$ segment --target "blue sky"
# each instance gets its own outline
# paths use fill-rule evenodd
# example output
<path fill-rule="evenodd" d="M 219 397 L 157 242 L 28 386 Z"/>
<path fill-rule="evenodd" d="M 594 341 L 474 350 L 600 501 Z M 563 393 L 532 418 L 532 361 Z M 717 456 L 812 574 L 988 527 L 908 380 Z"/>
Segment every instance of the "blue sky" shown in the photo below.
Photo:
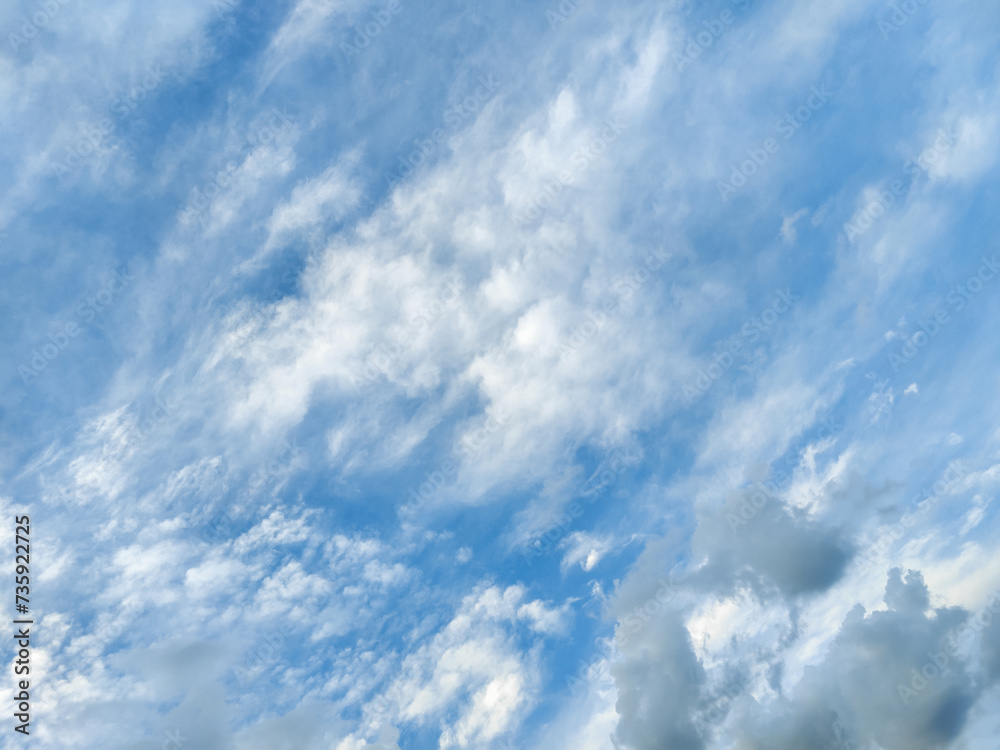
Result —
<path fill-rule="evenodd" d="M 427 748 L 988 750 L 1000 731 L 1000 564 L 995 496 L 1000 479 L 998 169 L 1000 153 L 1000 10 L 986 3 L 846 0 L 462 4 L 330 0 L 139 3 L 15 2 L 0 10 L 0 345 L 0 503 L 5 518 L 31 514 L 35 627 L 31 739 L 3 730 L 0 745 L 45 748 Z"/>

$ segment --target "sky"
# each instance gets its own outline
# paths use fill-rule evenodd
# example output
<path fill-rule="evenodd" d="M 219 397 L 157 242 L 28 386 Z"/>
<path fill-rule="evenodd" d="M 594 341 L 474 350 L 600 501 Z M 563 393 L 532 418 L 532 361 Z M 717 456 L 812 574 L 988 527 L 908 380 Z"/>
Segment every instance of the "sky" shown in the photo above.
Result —
<path fill-rule="evenodd" d="M 0 747 L 222 750 L 803 750 L 995 750 L 1000 732 L 1000 398 L 1000 242 L 1000 6 L 971 0 L 644 0 L 475 3 L 347 0 L 12 1 L 0 8 L 0 489 L 5 616 L 15 620 L 15 518 L 30 516 L 30 735 L 5 712 Z M 8 640 L 3 692 L 17 695 L 14 642 Z"/>

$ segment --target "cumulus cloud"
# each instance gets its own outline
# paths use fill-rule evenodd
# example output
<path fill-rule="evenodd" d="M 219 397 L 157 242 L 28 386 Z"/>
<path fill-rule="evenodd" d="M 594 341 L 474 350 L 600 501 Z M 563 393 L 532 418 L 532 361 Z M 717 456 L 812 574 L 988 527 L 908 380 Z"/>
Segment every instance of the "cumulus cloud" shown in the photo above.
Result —
<path fill-rule="evenodd" d="M 499 588 L 491 585 L 467 596 L 451 621 L 426 644 L 409 655 L 401 664 L 401 674 L 388 688 L 385 695 L 395 706 L 401 719 L 422 725 L 439 720 L 442 727 L 441 742 L 444 747 L 462 747 L 487 743 L 518 727 L 523 707 L 529 703 L 540 687 L 538 648 L 523 649 L 517 636 L 518 622 L 526 622 L 532 632 L 555 634 L 562 631 L 562 613 L 538 600 L 524 601 L 525 591 L 519 587 Z M 457 719 L 445 718 L 456 706 L 458 710 Z"/>
<path fill-rule="evenodd" d="M 322 0 L 269 7 L 244 1 L 140 6 L 117 0 L 97 14 L 69 2 L 33 37 L 0 55 L 1 155 L 13 179 L 0 196 L 0 275 L 8 281 L 0 330 L 10 361 L 0 401 L 2 508 L 30 513 L 39 527 L 36 578 L 46 641 L 38 646 L 39 748 L 101 746 L 111 709 L 121 744 L 158 747 L 179 729 L 192 747 L 380 747 L 710 748 L 987 747 L 999 669 L 997 624 L 982 621 L 985 594 L 996 588 L 996 427 L 993 287 L 971 283 L 997 230 L 991 206 L 997 154 L 995 23 L 973 0 L 920 7 L 886 32 L 887 10 L 859 0 L 758 4 L 736 0 L 712 8 L 676 3 L 437 6 Z M 752 175 L 723 201 L 717 185 L 749 162 Z M 27 10 L 0 9 L 0 31 L 20 31 Z M 103 285 L 124 267 L 135 279 L 110 298 Z M 548 537 L 554 553 L 526 560 L 524 544 Z M 940 492 L 936 483 L 958 458 L 967 470 Z M 923 341 L 901 364 L 892 354 Z"/>

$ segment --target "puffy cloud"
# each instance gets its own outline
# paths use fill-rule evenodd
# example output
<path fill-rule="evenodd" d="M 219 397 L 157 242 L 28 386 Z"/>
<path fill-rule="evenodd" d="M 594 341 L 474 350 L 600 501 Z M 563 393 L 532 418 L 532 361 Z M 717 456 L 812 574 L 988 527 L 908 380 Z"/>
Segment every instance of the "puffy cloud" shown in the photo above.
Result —
<path fill-rule="evenodd" d="M 680 616 L 672 613 L 660 617 L 634 641 L 622 660 L 612 665 L 611 671 L 618 689 L 616 709 L 621 717 L 615 731 L 616 741 L 623 747 L 646 750 L 667 746 L 687 750 L 698 750 L 704 746 L 692 717 L 705 679 L 704 670 L 694 652 L 688 630 Z"/>
<path fill-rule="evenodd" d="M 826 590 L 841 577 L 851 556 L 853 544 L 844 533 L 811 517 L 800 509 L 785 504 L 776 493 L 760 483 L 757 487 L 730 492 L 723 506 L 702 513 L 691 548 L 697 559 L 707 558 L 708 570 L 732 581 L 750 581 L 759 586 L 775 585 L 786 595 L 806 594 Z"/>
<path fill-rule="evenodd" d="M 851 608 L 828 647 L 813 656 L 797 680 L 776 670 L 795 650 L 807 653 L 801 632 L 782 636 L 778 653 L 764 646 L 758 633 L 737 628 L 720 644 L 722 660 L 699 658 L 691 639 L 691 620 L 686 623 L 680 607 L 665 609 L 634 637 L 618 636 L 623 658 L 611 668 L 618 688 L 620 721 L 615 735 L 621 747 L 641 749 L 666 746 L 699 747 L 813 747 L 834 750 L 868 745 L 872 740 L 888 750 L 948 748 L 961 736 L 972 707 L 986 688 L 976 669 L 976 641 L 981 630 L 983 675 L 995 679 L 995 626 L 975 625 L 977 616 L 959 607 L 932 607 L 928 590 L 919 572 L 892 569 L 884 589 L 884 609 L 867 612 L 861 604 Z M 983 614 L 980 622 L 994 619 Z"/>
<path fill-rule="evenodd" d="M 867 613 L 860 605 L 851 610 L 821 663 L 808 668 L 791 696 L 774 709 L 775 718 L 754 727 L 749 708 L 736 719 L 735 736 L 761 742 L 775 742 L 780 746 L 792 746 L 809 738 L 819 747 L 840 748 L 849 740 L 863 745 L 873 740 L 888 750 L 946 748 L 960 735 L 969 710 L 981 689 L 968 669 L 967 659 L 950 640 L 970 615 L 959 608 L 929 608 L 929 593 L 919 573 L 909 570 L 904 579 L 897 568 L 890 572 L 885 593 L 886 610 Z"/>
<path fill-rule="evenodd" d="M 466 596 L 452 620 L 427 643 L 406 657 L 401 666 L 401 675 L 386 689 L 385 696 L 394 705 L 400 719 L 423 726 L 432 721 L 440 722 L 442 747 L 476 746 L 490 742 L 515 729 L 521 720 L 523 708 L 530 704 L 539 689 L 541 678 L 537 644 L 525 650 L 517 633 L 517 623 L 526 621 L 531 631 L 549 634 L 563 630 L 560 613 L 538 600 L 524 601 L 525 589 L 516 586 L 504 589 L 490 585 Z M 447 718 L 457 708 L 457 719 Z"/>
<path fill-rule="evenodd" d="M 192 747 L 409 747 L 412 737 L 445 747 L 589 748 L 626 747 L 840 747 L 872 740 L 888 748 L 975 747 L 999 672 L 996 625 L 969 626 L 983 593 L 995 587 L 997 438 L 991 292 L 947 301 L 982 261 L 958 267 L 997 232 L 990 208 L 997 152 L 994 23 L 973 0 L 920 9 L 883 40 L 881 9 L 860 0 L 759 4 L 738 0 L 710 10 L 682 3 L 558 4 L 558 11 L 504 3 L 476 9 L 315 0 L 271 7 L 235 2 L 132 5 L 115 0 L 98 16 L 70 3 L 29 43 L 0 58 L 0 98 L 7 116 L 0 152 L 13 179 L 0 198 L 0 261 L 7 284 L 0 334 L 13 354 L 0 400 L 4 509 L 28 507 L 37 523 L 38 595 L 60 607 L 42 616 L 46 642 L 37 652 L 40 747 L 99 746 L 111 712 L 123 744 L 158 746 L 179 726 Z M 562 554 L 524 566 L 517 547 L 596 492 L 602 500 L 559 531 Z M 137 278 L 64 347 L 60 331 L 124 262 Z M 715 187 L 805 106 L 807 116 L 727 202 Z M 914 495 L 960 453 L 971 469 L 934 504 Z M 897 371 L 888 358 L 945 309 L 953 319 Z M 55 169 L 106 116 L 115 127 L 69 175 Z M 950 671 L 914 686 L 952 629 L 962 633 Z M 375 23 L 379 36 L 356 56 L 339 45 Z M 754 485 L 781 464 L 790 480 L 762 497 Z M 776 287 L 800 298 L 771 324 Z M 689 404 L 684 390 L 707 370 L 712 386 Z M 595 668 L 567 693 L 561 689 L 580 661 Z M 859 236 L 843 227 L 870 208 L 874 222 Z M 25 23 L 13 5 L 0 10 L 3 31 Z M 820 110 L 804 104 L 818 86 L 832 92 Z M 416 509 L 410 492 L 427 484 L 435 491 Z M 867 567 L 855 554 L 879 546 Z M 45 365 L 26 379 L 17 366 Z"/>

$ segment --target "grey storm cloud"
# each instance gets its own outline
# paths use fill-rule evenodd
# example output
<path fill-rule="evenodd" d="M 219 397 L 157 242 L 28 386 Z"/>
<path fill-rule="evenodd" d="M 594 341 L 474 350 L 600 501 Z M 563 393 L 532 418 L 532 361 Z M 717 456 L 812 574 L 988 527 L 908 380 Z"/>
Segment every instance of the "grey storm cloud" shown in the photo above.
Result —
<path fill-rule="evenodd" d="M 613 665 L 611 671 L 618 687 L 618 700 L 616 706 L 620 719 L 614 740 L 617 746 L 645 750 L 658 750 L 666 746 L 678 750 L 699 750 L 705 747 L 697 731 L 692 717 L 699 699 L 700 688 L 704 680 L 704 671 L 693 650 L 689 634 L 677 613 L 669 613 L 660 618 L 644 631 L 642 640 L 624 660 Z"/>
<path fill-rule="evenodd" d="M 807 669 L 793 699 L 784 702 L 779 711 L 762 721 L 749 711 L 739 717 L 744 723 L 737 747 L 811 748 L 837 750 L 868 746 L 873 739 L 885 750 L 928 750 L 947 747 L 960 734 L 969 709 L 981 690 L 965 662 L 951 646 L 955 634 L 967 620 L 970 613 L 958 607 L 930 609 L 928 590 L 919 572 L 910 570 L 904 578 L 898 568 L 889 572 L 884 598 L 887 609 L 867 613 L 860 604 L 849 612 L 822 662 Z"/>
<path fill-rule="evenodd" d="M 678 610 L 662 613 L 622 649 L 624 658 L 611 669 L 619 691 L 618 710 L 620 717 L 614 739 L 619 750 L 734 748 L 738 750 L 855 750 L 869 747 L 873 740 L 884 750 L 932 750 L 949 748 L 964 729 L 970 709 L 990 682 L 1000 676 L 1000 618 L 982 618 L 982 675 L 960 643 L 976 617 L 961 607 L 931 608 L 930 594 L 919 571 L 889 570 L 884 596 L 886 608 L 869 612 L 859 604 L 849 611 L 821 661 L 806 668 L 800 681 L 785 695 L 778 679 L 768 681 L 777 696 L 765 701 L 758 690 L 749 690 L 746 663 L 723 666 L 728 682 L 738 686 L 718 718 L 706 714 L 706 705 L 720 705 L 716 689 L 708 690 L 707 670 L 693 650 L 689 633 Z"/>
<path fill-rule="evenodd" d="M 1000 596 L 994 594 L 987 609 L 981 615 L 980 622 L 986 620 L 981 637 L 980 652 L 982 667 L 985 679 L 992 684 L 1000 680 Z"/>
<path fill-rule="evenodd" d="M 853 553 L 853 546 L 839 528 L 826 525 L 783 503 L 775 494 L 762 486 L 758 489 L 739 490 L 729 494 L 723 508 L 702 508 L 692 544 L 694 559 L 707 559 L 708 565 L 701 576 L 715 578 L 717 587 L 725 588 L 737 582 L 757 588 L 775 586 L 786 596 L 802 595 L 826 590 L 840 579 Z"/>

